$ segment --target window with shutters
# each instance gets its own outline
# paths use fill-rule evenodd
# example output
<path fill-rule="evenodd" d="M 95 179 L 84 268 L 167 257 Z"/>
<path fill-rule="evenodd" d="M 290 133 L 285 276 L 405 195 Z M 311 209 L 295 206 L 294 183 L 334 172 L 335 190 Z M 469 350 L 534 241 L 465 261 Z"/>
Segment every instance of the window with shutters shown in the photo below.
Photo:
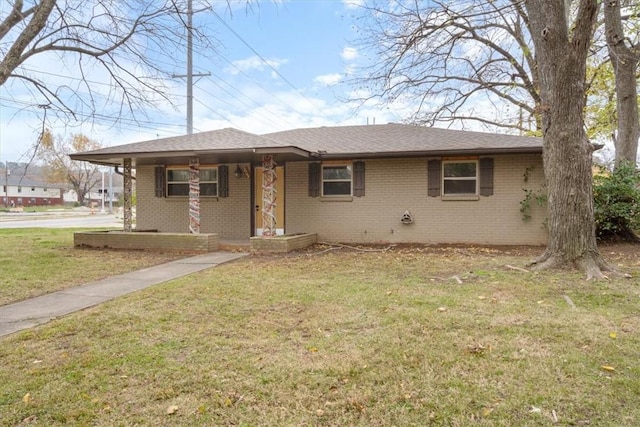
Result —
<path fill-rule="evenodd" d="M 443 196 L 474 195 L 478 195 L 478 173 L 479 169 L 477 160 L 466 160 L 462 161 L 442 161 L 442 180 Z"/>
<path fill-rule="evenodd" d="M 322 196 L 348 196 L 352 195 L 352 165 L 322 165 Z"/>
<path fill-rule="evenodd" d="M 190 172 L 188 167 L 180 168 L 167 168 L 167 197 L 189 196 L 189 182 Z M 218 168 L 214 167 L 202 167 L 199 169 L 200 191 L 200 197 L 218 197 Z"/>

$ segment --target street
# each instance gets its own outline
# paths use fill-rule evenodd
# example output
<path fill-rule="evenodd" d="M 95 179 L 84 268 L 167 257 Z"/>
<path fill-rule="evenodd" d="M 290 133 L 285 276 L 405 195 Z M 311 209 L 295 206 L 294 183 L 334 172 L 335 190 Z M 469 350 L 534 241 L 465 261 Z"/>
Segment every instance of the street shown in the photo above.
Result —
<path fill-rule="evenodd" d="M 31 214 L 14 213 L 0 215 L 0 229 L 21 228 L 119 228 L 123 228 L 123 223 L 121 219 L 116 218 L 115 214 L 75 214 L 43 215 Z"/>

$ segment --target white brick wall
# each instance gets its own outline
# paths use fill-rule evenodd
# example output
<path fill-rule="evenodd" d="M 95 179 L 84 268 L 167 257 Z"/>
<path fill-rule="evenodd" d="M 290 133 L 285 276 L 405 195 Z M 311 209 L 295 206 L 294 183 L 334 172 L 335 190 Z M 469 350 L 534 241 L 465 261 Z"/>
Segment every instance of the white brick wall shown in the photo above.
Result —
<path fill-rule="evenodd" d="M 317 233 L 319 241 L 375 243 L 399 242 L 426 243 L 524 244 L 545 244 L 547 231 L 541 226 L 546 215 L 544 207 L 534 207 L 532 220 L 523 222 L 519 203 L 525 196 L 523 188 L 539 188 L 542 182 L 542 156 L 530 155 L 494 156 L 494 195 L 471 201 L 444 201 L 439 197 L 427 197 L 427 158 L 382 160 L 367 160 L 365 177 L 366 193 L 364 197 L 355 197 L 350 201 L 331 202 L 327 199 L 308 197 L 307 186 L 308 176 L 307 165 L 303 162 L 287 163 L 286 232 L 291 233 L 305 232 Z M 405 225 L 400 222 L 401 216 L 408 209 L 414 218 L 414 224 Z M 523 178 L 526 168 L 533 166 L 533 170 L 529 173 L 529 181 L 525 184 Z"/>
<path fill-rule="evenodd" d="M 201 198 L 201 233 L 218 233 L 220 238 L 235 239 L 247 239 L 251 234 L 250 178 L 237 178 L 233 175 L 234 165 L 230 168 L 229 183 L 229 198 Z M 136 229 L 141 230 L 156 230 L 162 232 L 172 232 L 187 233 L 189 229 L 189 210 L 187 197 L 178 197 L 156 198 L 154 190 L 154 166 L 141 166 L 136 169 L 136 198 L 137 208 Z"/>
<path fill-rule="evenodd" d="M 533 206 L 531 221 L 524 222 L 520 210 L 520 202 L 525 196 L 523 188 L 539 189 L 543 181 L 542 159 L 540 155 L 495 155 L 494 160 L 494 195 L 471 201 L 445 201 L 439 197 L 427 197 L 427 158 L 366 160 L 365 184 L 366 192 L 365 197 L 355 197 L 350 201 L 329 201 L 325 198 L 308 198 L 308 167 L 306 162 L 290 162 L 285 165 L 285 221 L 286 233 L 317 233 L 319 241 L 362 243 L 459 243 L 516 245 L 521 244 L 545 244 L 546 232 L 542 225 L 546 217 L 546 207 Z M 252 235 L 251 217 L 254 206 L 251 199 L 249 178 L 236 178 L 229 173 L 229 198 L 201 199 L 201 233 L 218 233 L 222 239 L 245 239 Z M 154 229 L 163 232 L 188 232 L 188 198 L 155 198 L 154 193 L 154 166 L 142 166 L 137 169 L 137 230 Z M 408 209 L 414 217 L 414 224 L 405 225 L 400 222 L 401 216 Z M 532 167 L 527 184 L 523 179 L 526 169 Z"/>

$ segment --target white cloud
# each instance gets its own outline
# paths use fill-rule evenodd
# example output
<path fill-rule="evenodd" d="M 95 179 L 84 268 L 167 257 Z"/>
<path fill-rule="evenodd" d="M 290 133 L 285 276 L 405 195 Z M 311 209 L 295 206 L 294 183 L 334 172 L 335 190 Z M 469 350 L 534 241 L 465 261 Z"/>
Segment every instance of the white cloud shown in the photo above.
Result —
<path fill-rule="evenodd" d="M 342 58 L 347 61 L 352 60 L 358 57 L 358 51 L 356 48 L 347 46 L 343 50 L 341 54 Z"/>
<path fill-rule="evenodd" d="M 313 80 L 316 83 L 318 83 L 325 86 L 330 86 L 334 85 L 338 83 L 342 80 L 342 75 L 338 73 L 331 73 L 333 74 L 328 74 L 316 76 Z"/>
<path fill-rule="evenodd" d="M 346 8 L 351 9 L 355 9 L 364 5 L 364 0 L 342 0 L 342 2 Z"/>
<path fill-rule="evenodd" d="M 237 75 L 241 72 L 247 72 L 253 70 L 262 71 L 273 68 L 277 70 L 282 65 L 287 63 L 288 59 L 268 59 L 264 61 L 259 57 L 254 55 L 250 57 L 232 62 L 233 67 L 228 67 L 226 71 L 233 75 Z"/>

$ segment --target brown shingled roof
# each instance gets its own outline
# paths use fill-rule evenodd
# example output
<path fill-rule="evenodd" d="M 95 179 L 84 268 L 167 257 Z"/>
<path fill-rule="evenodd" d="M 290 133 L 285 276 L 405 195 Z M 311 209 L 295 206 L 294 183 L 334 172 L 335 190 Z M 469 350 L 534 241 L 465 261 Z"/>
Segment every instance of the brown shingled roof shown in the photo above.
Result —
<path fill-rule="evenodd" d="M 196 152 L 222 150 L 239 149 L 266 148 L 283 146 L 283 144 L 262 136 L 231 128 L 225 128 L 218 130 L 202 132 L 189 135 L 183 135 L 139 142 L 109 147 L 92 151 L 83 152 L 82 154 L 134 154 L 168 152 L 184 152 L 191 151 Z"/>
<path fill-rule="evenodd" d="M 72 159 L 108 164 L 118 164 L 122 158 L 144 159 L 198 156 L 209 156 L 211 160 L 224 162 L 253 159 L 261 153 L 278 154 L 289 159 L 296 159 L 312 157 L 380 157 L 424 155 L 504 153 L 511 152 L 542 152 L 542 139 L 499 134 L 453 130 L 400 124 L 341 126 L 296 129 L 262 135 L 258 135 L 230 128 L 187 135 L 152 140 L 110 147 L 71 155 Z"/>
<path fill-rule="evenodd" d="M 473 152 L 525 151 L 542 152 L 542 139 L 538 138 L 489 133 L 462 131 L 420 126 L 397 124 L 381 125 L 324 127 L 299 129 L 266 134 L 264 136 L 284 144 L 296 146 L 311 152 L 326 152 L 326 156 L 347 154 L 372 156 L 385 154 L 392 155 L 407 153 L 450 153 L 462 151 Z"/>

